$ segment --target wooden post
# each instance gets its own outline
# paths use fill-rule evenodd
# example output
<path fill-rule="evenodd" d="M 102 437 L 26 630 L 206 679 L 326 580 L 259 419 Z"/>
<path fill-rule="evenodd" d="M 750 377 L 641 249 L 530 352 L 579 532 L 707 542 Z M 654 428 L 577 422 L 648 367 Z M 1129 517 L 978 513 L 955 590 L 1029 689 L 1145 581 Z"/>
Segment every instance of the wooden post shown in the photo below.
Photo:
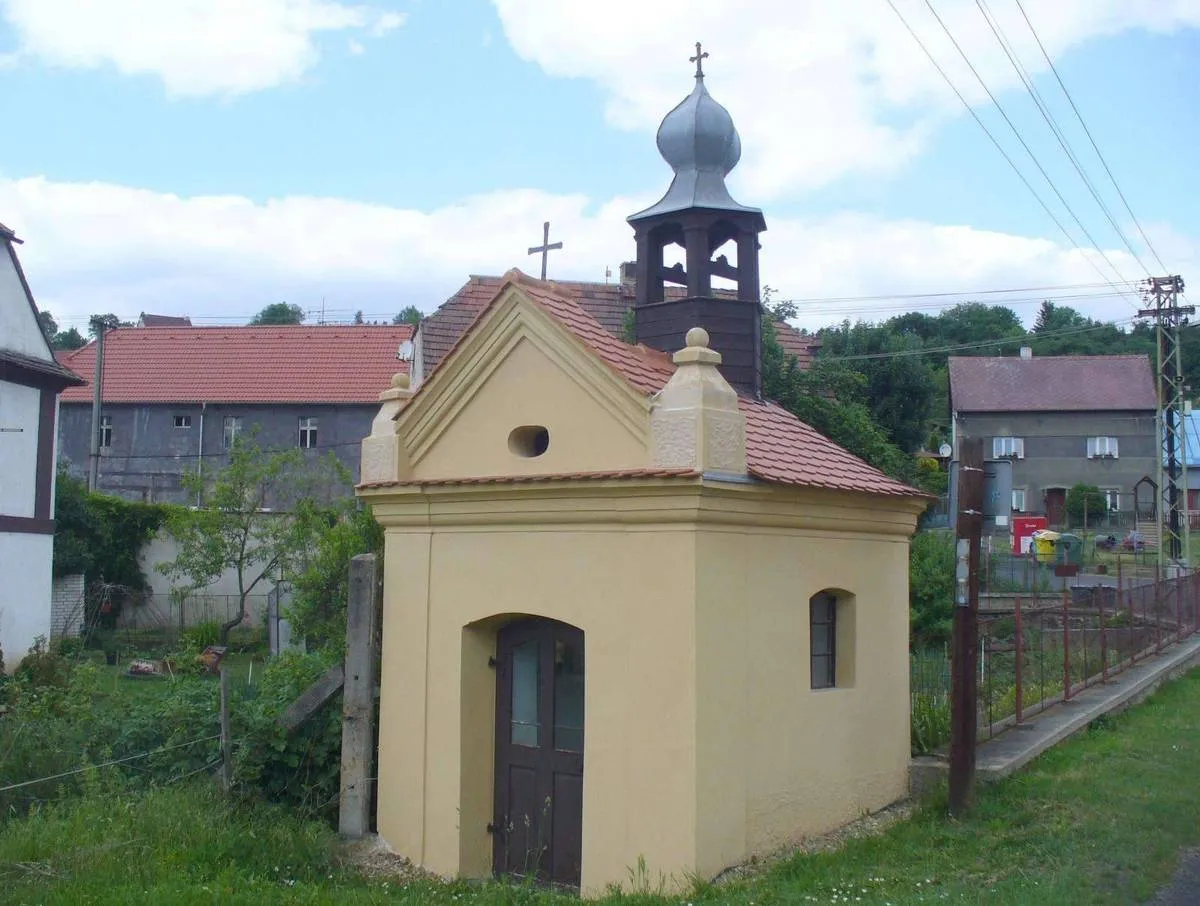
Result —
<path fill-rule="evenodd" d="M 958 478 L 956 525 L 957 551 L 956 592 L 952 636 L 953 652 L 952 656 L 951 731 L 949 774 L 949 811 L 952 816 L 963 815 L 973 804 L 977 732 L 977 688 L 979 583 L 984 481 L 982 439 L 969 439 L 962 442 Z"/>
<path fill-rule="evenodd" d="M 341 786 L 339 810 L 339 833 L 351 839 L 361 838 L 369 832 L 372 779 L 370 775 L 375 745 L 374 693 L 378 676 L 380 615 L 382 596 L 382 573 L 374 554 L 362 554 L 351 559 L 347 619 L 347 642 L 343 696 L 343 723 L 341 757 Z"/>
<path fill-rule="evenodd" d="M 230 727 L 229 692 L 229 680 L 228 669 L 222 665 L 219 672 L 220 706 L 220 746 L 222 765 L 221 776 L 223 789 L 227 794 L 232 788 L 232 749 Z"/>

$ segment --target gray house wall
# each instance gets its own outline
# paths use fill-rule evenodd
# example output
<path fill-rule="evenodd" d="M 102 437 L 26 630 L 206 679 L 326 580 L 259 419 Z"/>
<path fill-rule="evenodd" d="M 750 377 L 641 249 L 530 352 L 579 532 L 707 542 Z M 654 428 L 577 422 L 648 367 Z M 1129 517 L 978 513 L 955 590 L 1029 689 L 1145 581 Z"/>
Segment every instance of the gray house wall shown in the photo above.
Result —
<path fill-rule="evenodd" d="M 1013 461 L 1013 488 L 1026 490 L 1026 513 L 1045 513 L 1044 491 L 1053 488 L 1068 488 L 1079 483 L 1120 490 L 1120 510 L 1134 510 L 1134 486 L 1142 477 L 1156 478 L 1155 412 L 1151 411 L 1109 411 L 1105 412 L 1051 412 L 955 413 L 956 440 L 983 437 L 985 458 L 993 457 L 993 437 L 1019 437 L 1024 439 L 1024 458 Z M 1117 437 L 1119 458 L 1087 458 L 1087 439 L 1096 436 Z"/>
<path fill-rule="evenodd" d="M 99 463 L 99 489 L 131 499 L 159 502 L 190 503 L 182 487 L 182 474 L 195 471 L 201 454 L 207 466 L 224 462 L 224 416 L 241 416 L 244 434 L 258 426 L 258 442 L 264 450 L 290 449 L 299 445 L 299 418 L 313 416 L 318 419 L 317 447 L 306 453 L 315 457 L 332 451 L 357 483 L 361 440 L 370 433 L 371 422 L 378 411 L 378 404 L 298 405 L 237 405 L 105 404 L 101 414 L 112 416 L 112 445 Z M 91 421 L 91 405 L 63 403 L 60 408 L 58 453 L 72 474 L 83 479 L 87 475 Z M 190 428 L 174 428 L 174 416 L 191 416 Z M 203 440 L 201 436 L 201 415 L 203 419 Z"/>

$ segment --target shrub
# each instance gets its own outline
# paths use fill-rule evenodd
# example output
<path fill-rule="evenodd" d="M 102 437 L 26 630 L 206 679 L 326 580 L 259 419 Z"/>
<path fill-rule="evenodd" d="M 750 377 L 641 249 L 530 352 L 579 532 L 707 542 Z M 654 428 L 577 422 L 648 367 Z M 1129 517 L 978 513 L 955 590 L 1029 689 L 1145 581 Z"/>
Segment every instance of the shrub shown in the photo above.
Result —
<path fill-rule="evenodd" d="M 955 582 L 955 555 L 953 535 L 949 532 L 932 530 L 918 533 L 913 537 L 910 548 L 909 580 L 910 584 L 910 615 L 911 641 L 914 646 L 942 643 L 949 640 L 952 623 Z"/>

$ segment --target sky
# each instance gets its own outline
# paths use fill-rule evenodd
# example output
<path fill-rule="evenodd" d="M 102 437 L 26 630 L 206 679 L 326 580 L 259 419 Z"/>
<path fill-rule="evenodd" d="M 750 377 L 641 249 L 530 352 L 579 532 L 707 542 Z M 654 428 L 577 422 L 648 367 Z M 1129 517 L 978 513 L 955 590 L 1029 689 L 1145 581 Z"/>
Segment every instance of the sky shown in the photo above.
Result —
<path fill-rule="evenodd" d="M 974 300 L 1008 302 L 1029 322 L 1042 298 L 1055 298 L 1100 318 L 1127 321 L 1139 305 L 1133 282 L 1163 272 L 1189 276 L 1200 257 L 1200 0 L 757 0 L 752 4 L 696 0 L 397 0 L 0 0 L 0 219 L 25 241 L 18 251 L 38 303 L 63 325 L 84 328 L 92 312 L 186 314 L 196 323 L 243 322 L 267 304 L 283 300 L 304 307 L 310 320 L 387 319 L 409 304 L 431 312 L 472 274 L 499 274 L 514 266 L 536 275 L 543 220 L 565 247 L 550 256 L 550 277 L 602 281 L 635 253 L 627 216 L 661 197 L 672 174 L 654 147 L 656 125 L 692 89 L 694 41 L 704 41 L 707 90 L 730 111 L 742 139 L 743 159 L 727 180 L 736 200 L 765 210 L 761 274 L 774 299 L 798 299 L 798 325 L 810 327 Z"/>

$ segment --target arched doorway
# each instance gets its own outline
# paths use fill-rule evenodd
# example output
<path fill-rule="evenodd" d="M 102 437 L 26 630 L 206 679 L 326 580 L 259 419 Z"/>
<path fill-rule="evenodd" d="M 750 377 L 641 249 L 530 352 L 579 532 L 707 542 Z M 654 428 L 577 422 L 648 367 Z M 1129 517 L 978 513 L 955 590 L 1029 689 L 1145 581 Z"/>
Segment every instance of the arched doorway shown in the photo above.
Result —
<path fill-rule="evenodd" d="M 543 618 L 529 618 L 508 624 L 497 634 L 497 664 L 494 851 L 493 860 L 495 873 L 577 886 L 581 877 L 584 726 L 584 632 L 574 626 Z"/>

